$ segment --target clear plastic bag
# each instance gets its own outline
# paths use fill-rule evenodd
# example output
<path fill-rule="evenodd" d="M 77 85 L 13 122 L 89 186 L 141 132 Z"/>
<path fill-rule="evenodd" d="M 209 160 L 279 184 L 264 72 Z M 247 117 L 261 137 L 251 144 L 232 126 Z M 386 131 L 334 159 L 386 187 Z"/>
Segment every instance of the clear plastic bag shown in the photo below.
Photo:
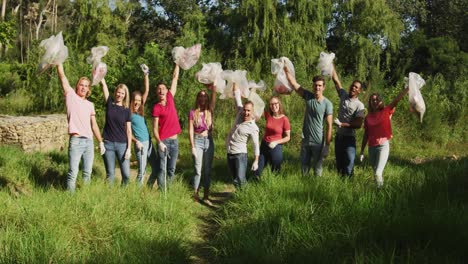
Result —
<path fill-rule="evenodd" d="M 335 54 L 333 53 L 329 53 L 321 52 L 320 55 L 319 62 L 317 66 L 317 67 L 321 72 L 322 75 L 327 76 L 331 76 L 331 75 L 333 71 L 333 61 L 335 57 Z"/>
<path fill-rule="evenodd" d="M 172 53 L 173 58 L 175 63 L 179 65 L 182 69 L 187 70 L 194 66 L 197 62 L 200 56 L 201 48 L 201 44 L 198 44 L 186 49 L 182 47 L 177 47 L 173 48 Z"/>
<path fill-rule="evenodd" d="M 41 41 L 39 46 L 45 49 L 45 53 L 42 57 L 38 67 L 39 74 L 49 68 L 54 65 L 62 64 L 68 57 L 68 48 L 64 44 L 62 33 L 63 32 L 59 32 L 56 36 L 53 35 L 47 39 Z"/>
<path fill-rule="evenodd" d="M 416 73 L 410 71 L 409 76 L 408 83 L 409 91 L 409 95 L 410 111 L 415 111 L 419 113 L 420 121 L 421 123 L 425 112 L 426 108 L 424 100 L 420 91 L 421 87 L 425 85 L 425 81 L 421 76 Z"/>
<path fill-rule="evenodd" d="M 291 61 L 286 57 L 282 57 L 278 59 L 272 59 L 271 62 L 271 68 L 272 74 L 275 74 L 276 76 L 275 82 L 273 88 L 274 91 L 280 94 L 289 94 L 293 91 L 293 87 L 290 85 L 288 80 L 284 71 L 284 67 L 286 66 L 291 75 L 295 77 L 295 72 L 294 67 Z"/>
<path fill-rule="evenodd" d="M 198 72 L 195 75 L 196 79 L 201 83 L 205 84 L 209 84 L 213 83 L 216 87 L 216 92 L 223 94 L 226 86 L 226 81 L 222 79 L 221 74 L 223 71 L 221 64 L 219 62 L 215 62 L 213 63 L 203 63 L 202 65 L 202 69 Z"/>
<path fill-rule="evenodd" d="M 101 62 L 102 57 L 104 57 L 107 53 L 109 49 L 107 46 L 99 46 L 97 47 L 93 47 L 91 50 L 91 55 L 87 58 L 87 62 L 93 65 L 92 70 L 92 86 L 98 85 L 100 81 L 104 78 L 107 72 L 107 66 L 105 63 Z"/>
<path fill-rule="evenodd" d="M 259 91 L 264 92 L 266 90 L 266 86 L 263 80 L 261 80 L 257 83 L 256 83 L 252 80 L 248 82 L 250 91 Z"/>
<path fill-rule="evenodd" d="M 249 88 L 249 84 L 247 80 L 246 75 L 247 72 L 244 70 L 238 70 L 234 71 L 230 70 L 226 70 L 221 73 L 221 78 L 227 81 L 227 83 L 226 87 L 220 97 L 220 99 L 231 98 L 235 97 L 233 95 L 232 89 L 233 83 L 236 83 L 237 88 L 241 91 L 241 96 L 245 98 L 248 98 L 250 93 Z"/>
<path fill-rule="evenodd" d="M 251 91 L 250 92 L 250 96 L 249 94 L 248 100 L 252 102 L 254 106 L 254 115 L 256 119 L 259 119 L 263 113 L 264 112 L 265 104 L 263 100 L 261 98 L 256 92 L 257 91 L 253 90 Z"/>

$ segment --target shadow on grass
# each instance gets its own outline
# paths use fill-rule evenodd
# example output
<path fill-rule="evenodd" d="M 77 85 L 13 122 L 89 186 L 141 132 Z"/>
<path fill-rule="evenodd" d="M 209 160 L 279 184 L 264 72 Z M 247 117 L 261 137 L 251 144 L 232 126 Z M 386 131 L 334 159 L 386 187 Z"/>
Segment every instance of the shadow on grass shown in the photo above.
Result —
<path fill-rule="evenodd" d="M 347 186 L 340 186 L 333 190 L 317 189 L 314 182 L 305 179 L 306 188 L 285 193 L 279 204 L 265 205 L 276 209 L 269 209 L 259 217 L 249 218 L 248 214 L 254 214 L 257 207 L 246 208 L 241 204 L 231 207 L 234 213 L 218 215 L 223 220 L 228 220 L 229 225 L 223 225 L 212 245 L 221 251 L 215 262 L 230 263 L 276 263 L 383 262 L 462 263 L 468 256 L 466 249 L 468 214 L 465 208 L 468 203 L 468 178 L 465 173 L 468 169 L 468 157 L 456 160 L 446 159 L 432 159 L 419 164 L 407 160 L 391 159 L 390 166 L 409 167 L 402 173 L 400 182 L 391 182 L 382 190 L 364 188 L 362 193 L 353 191 L 349 194 L 335 194 L 327 192 L 347 192 L 344 188 L 358 188 L 358 182 L 354 181 Z M 237 214 L 240 220 L 225 219 Z M 311 210 L 315 203 L 317 210 Z M 298 206 L 285 206 L 292 203 Z"/>

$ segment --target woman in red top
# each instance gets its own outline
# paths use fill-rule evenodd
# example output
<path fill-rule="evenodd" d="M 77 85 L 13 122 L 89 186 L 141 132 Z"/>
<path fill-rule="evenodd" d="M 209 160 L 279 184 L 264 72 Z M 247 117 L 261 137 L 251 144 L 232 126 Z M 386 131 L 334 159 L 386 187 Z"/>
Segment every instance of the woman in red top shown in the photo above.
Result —
<path fill-rule="evenodd" d="M 361 162 L 363 159 L 363 152 L 367 144 L 369 144 L 369 150 L 368 148 L 370 162 L 373 168 L 375 179 L 379 188 L 383 186 L 383 173 L 389 154 L 389 141 L 392 137 L 391 118 L 397 104 L 405 95 L 409 91 L 406 87 L 389 105 L 385 106 L 381 97 L 378 93 L 374 93 L 370 96 L 368 106 L 369 113 L 367 115 L 364 122 L 364 130 L 365 128 L 360 155 Z"/>
<path fill-rule="evenodd" d="M 284 113 L 283 107 L 279 97 L 273 96 L 269 101 L 269 110 L 264 113 L 266 121 L 265 129 L 265 133 L 261 144 L 258 168 L 254 173 L 254 174 L 258 180 L 266 164 L 270 163 L 273 172 L 278 172 L 281 168 L 281 164 L 283 159 L 282 144 L 287 143 L 290 139 L 290 123 L 288 118 Z"/>

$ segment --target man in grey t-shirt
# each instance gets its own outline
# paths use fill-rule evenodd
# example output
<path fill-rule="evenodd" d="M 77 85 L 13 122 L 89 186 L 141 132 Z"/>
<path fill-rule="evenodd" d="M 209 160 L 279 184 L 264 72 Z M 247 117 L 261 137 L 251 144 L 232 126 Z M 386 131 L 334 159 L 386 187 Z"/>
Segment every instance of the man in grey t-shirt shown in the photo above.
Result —
<path fill-rule="evenodd" d="M 332 73 L 332 78 L 335 84 L 336 90 L 340 99 L 339 106 L 338 117 L 333 121 L 338 127 L 335 138 L 335 148 L 336 166 L 339 173 L 343 176 L 351 177 L 353 174 L 354 162 L 356 154 L 356 148 L 355 129 L 361 128 L 363 123 L 365 112 L 363 103 L 358 99 L 358 95 L 362 92 L 362 83 L 358 80 L 354 80 L 349 88 L 348 94 L 342 87 L 337 73 L 334 69 Z"/>
<path fill-rule="evenodd" d="M 332 133 L 332 120 L 333 108 L 332 104 L 327 98 L 323 96 L 323 92 L 325 89 L 325 79 L 321 76 L 315 76 L 313 79 L 313 91 L 311 92 L 302 88 L 295 79 L 289 72 L 286 66 L 284 69 L 288 80 L 298 94 L 305 100 L 306 106 L 302 131 L 302 136 L 301 155 L 300 153 L 302 174 L 307 175 L 312 165 L 314 171 L 314 175 L 321 176 L 322 172 L 322 163 L 324 158 L 328 156 Z M 326 123 L 327 131 L 324 137 L 324 123 Z"/>

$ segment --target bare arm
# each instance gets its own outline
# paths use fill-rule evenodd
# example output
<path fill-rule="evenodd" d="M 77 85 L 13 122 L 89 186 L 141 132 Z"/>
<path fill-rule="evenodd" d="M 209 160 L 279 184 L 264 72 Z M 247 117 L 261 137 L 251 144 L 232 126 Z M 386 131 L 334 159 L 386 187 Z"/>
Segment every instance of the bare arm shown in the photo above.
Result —
<path fill-rule="evenodd" d="M 282 144 L 286 143 L 290 141 L 290 130 L 286 130 L 288 131 L 284 131 L 284 133 L 283 138 L 275 142 L 279 143 L 277 144 Z"/>
<path fill-rule="evenodd" d="M 215 108 L 216 102 L 216 86 L 214 84 L 210 84 L 206 86 L 209 88 L 207 89 L 211 90 L 211 95 L 210 108 L 212 109 L 210 109 L 213 114 Z"/>
<path fill-rule="evenodd" d="M 57 65 L 57 70 L 58 76 L 61 82 L 61 83 L 65 96 L 68 92 L 73 91 L 73 89 L 70 85 L 68 80 L 65 74 L 64 69 L 62 64 L 58 64 L 60 65 Z"/>
<path fill-rule="evenodd" d="M 94 115 L 92 115 L 91 118 L 91 127 L 94 135 L 98 141 L 99 143 L 103 142 L 103 141 L 98 125 L 96 121 L 96 119 Z"/>
<path fill-rule="evenodd" d="M 191 148 L 195 148 L 194 139 L 194 133 L 193 120 L 191 119 L 189 119 L 189 139 L 191 147 Z"/>
<path fill-rule="evenodd" d="M 286 76 L 289 82 L 293 87 L 295 91 L 296 92 L 302 97 L 304 95 L 304 91 L 302 87 L 298 84 L 296 80 L 289 71 L 287 67 L 286 66 L 282 69 L 284 69 Z"/>
<path fill-rule="evenodd" d="M 342 88 L 342 87 L 341 83 L 339 79 L 339 77 L 334 67 L 333 68 L 332 75 L 332 79 L 335 85 L 336 90 L 339 96 L 340 89 Z"/>
<path fill-rule="evenodd" d="M 177 64 L 176 63 L 174 68 L 173 75 L 173 79 L 172 79 L 170 91 L 174 97 L 176 97 L 175 96 L 177 89 L 178 80 L 179 74 L 179 65 Z"/>
<path fill-rule="evenodd" d="M 127 149 L 131 149 L 132 137 L 133 137 L 132 134 L 131 122 L 126 122 L 126 126 L 127 142 L 128 145 Z"/>
<path fill-rule="evenodd" d="M 398 95 L 388 106 L 391 108 L 395 108 L 399 102 L 406 94 L 407 92 L 408 94 L 409 88 L 405 88 L 405 89 L 401 91 Z"/>
<path fill-rule="evenodd" d="M 161 142 L 159 134 L 159 126 L 158 121 L 159 123 L 159 117 L 154 117 L 153 120 L 153 134 L 155 138 L 157 144 L 159 144 Z"/>
<path fill-rule="evenodd" d="M 326 145 L 330 145 L 332 137 L 332 115 L 328 115 L 326 118 L 327 129 L 326 138 Z"/>
<path fill-rule="evenodd" d="M 103 91 L 105 102 L 107 102 L 109 96 L 109 92 L 108 87 L 104 78 L 101 80 L 101 84 Z"/>
<path fill-rule="evenodd" d="M 149 92 L 149 76 L 150 75 L 146 74 L 144 76 L 144 92 L 142 96 L 142 105 L 144 106 L 146 102 Z"/>

